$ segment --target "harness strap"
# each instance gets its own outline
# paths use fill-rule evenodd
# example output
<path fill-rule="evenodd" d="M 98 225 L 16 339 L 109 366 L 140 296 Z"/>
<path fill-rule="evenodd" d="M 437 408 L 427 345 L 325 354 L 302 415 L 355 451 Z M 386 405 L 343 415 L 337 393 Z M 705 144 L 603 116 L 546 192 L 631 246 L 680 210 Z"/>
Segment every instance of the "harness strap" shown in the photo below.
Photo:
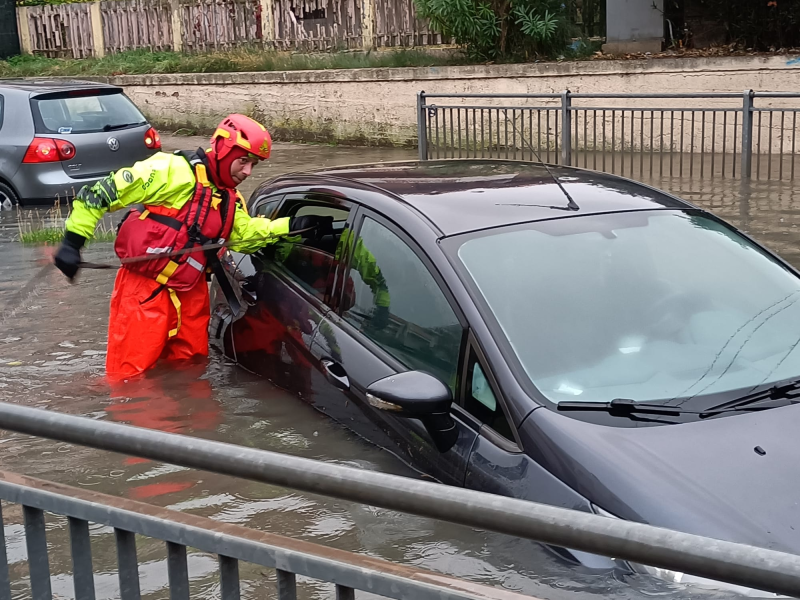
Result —
<path fill-rule="evenodd" d="M 149 219 L 164 225 L 179 232 L 183 224 L 180 220 L 168 216 L 150 212 L 149 210 L 145 210 L 139 218 L 141 220 Z"/>
<path fill-rule="evenodd" d="M 156 278 L 156 282 L 162 285 L 166 285 L 169 279 L 174 273 L 180 265 L 178 264 L 180 263 L 170 260 L 166 267 L 162 271 Z"/>
<path fill-rule="evenodd" d="M 169 331 L 168 336 L 170 338 L 175 337 L 178 333 L 180 329 L 181 325 L 181 303 L 175 290 L 169 287 L 168 290 L 172 303 L 176 310 L 177 316 L 177 323 L 176 328 Z"/>

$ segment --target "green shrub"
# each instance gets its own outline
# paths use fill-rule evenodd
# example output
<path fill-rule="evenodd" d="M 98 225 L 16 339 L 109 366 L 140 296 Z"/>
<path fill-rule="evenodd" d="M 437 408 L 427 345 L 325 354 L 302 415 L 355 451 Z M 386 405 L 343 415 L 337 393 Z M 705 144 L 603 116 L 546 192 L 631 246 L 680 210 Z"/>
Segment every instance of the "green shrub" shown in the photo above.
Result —
<path fill-rule="evenodd" d="M 570 31 L 569 20 L 565 5 L 558 0 L 415 0 L 420 17 L 429 20 L 433 28 L 465 48 L 469 57 L 480 60 L 514 60 L 557 56 L 565 51 Z"/>

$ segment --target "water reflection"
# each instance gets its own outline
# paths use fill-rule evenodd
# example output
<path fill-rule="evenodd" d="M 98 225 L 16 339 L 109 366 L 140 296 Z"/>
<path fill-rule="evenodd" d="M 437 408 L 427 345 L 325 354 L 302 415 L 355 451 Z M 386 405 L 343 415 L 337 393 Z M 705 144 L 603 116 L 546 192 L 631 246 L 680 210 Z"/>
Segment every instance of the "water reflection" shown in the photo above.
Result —
<path fill-rule="evenodd" d="M 16 244 L 20 219 L 37 220 L 37 211 L 4 211 L 0 213 L 0 245 L 5 260 L 0 265 L 0 306 L 5 310 L 0 345 L 0 400 L 82 415 L 412 477 L 417 474 L 388 453 L 365 442 L 300 401 L 217 356 L 184 370 L 158 369 L 139 381 L 109 385 L 103 375 L 108 304 L 114 272 L 84 271 L 77 286 L 68 284 L 57 272 L 41 269 L 52 249 Z M 547 600 L 607 597 L 641 599 L 656 595 L 674 598 L 726 596 L 683 589 L 638 576 L 622 582 L 612 573 L 591 573 L 570 567 L 537 544 L 408 515 L 152 462 L 3 432 L 0 436 L 0 467 L 284 535 L 293 536 L 532 594 Z M 666 178 L 647 182 L 709 209 L 752 235 L 800 267 L 800 203 L 792 184 Z M 415 158 L 412 150 L 354 149 L 277 145 L 272 160 L 245 184 L 245 196 L 265 177 L 301 168 Z M 14 505 L 4 506 L 5 528 L 15 598 L 30 597 L 21 511 Z M 91 528 L 98 599 L 118 597 L 113 533 L 106 527 Z M 143 538 L 138 545 L 143 597 L 164 598 L 168 590 L 164 544 Z M 61 598 L 73 597 L 66 521 L 48 516 L 54 591 Z M 211 598 L 220 596 L 215 557 L 204 553 L 190 552 L 189 563 L 193 597 Z M 275 598 L 273 571 L 244 563 L 241 567 L 243 599 Z M 332 586 L 300 579 L 300 598 L 331 598 Z M 84 259 L 102 263 L 114 259 L 108 243 L 89 245 Z M 187 149 L 205 143 L 197 139 L 177 140 Z M 112 225 L 122 214 L 109 218 Z"/>

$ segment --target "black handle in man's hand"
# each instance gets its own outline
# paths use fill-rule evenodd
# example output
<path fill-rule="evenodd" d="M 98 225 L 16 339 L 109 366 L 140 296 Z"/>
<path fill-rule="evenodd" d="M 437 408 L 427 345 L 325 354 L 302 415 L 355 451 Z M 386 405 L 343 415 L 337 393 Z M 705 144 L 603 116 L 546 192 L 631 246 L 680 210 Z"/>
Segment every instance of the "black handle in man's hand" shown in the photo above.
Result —
<path fill-rule="evenodd" d="M 306 215 L 295 217 L 290 218 L 289 227 L 289 233 L 299 232 L 305 230 L 314 229 L 314 236 L 319 239 L 327 235 L 333 234 L 333 217 L 327 216 Z"/>
<path fill-rule="evenodd" d="M 54 262 L 57 268 L 72 281 L 76 275 L 82 263 L 82 260 L 80 251 L 87 239 L 73 232 L 67 231 L 60 247 L 54 258 Z"/>

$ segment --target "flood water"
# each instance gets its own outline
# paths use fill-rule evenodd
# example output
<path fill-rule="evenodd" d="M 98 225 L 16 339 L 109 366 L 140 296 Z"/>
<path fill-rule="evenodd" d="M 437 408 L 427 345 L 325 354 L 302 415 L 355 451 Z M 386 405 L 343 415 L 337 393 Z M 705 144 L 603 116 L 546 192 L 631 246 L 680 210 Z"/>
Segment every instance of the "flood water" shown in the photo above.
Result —
<path fill-rule="evenodd" d="M 110 388 L 103 378 L 108 304 L 115 271 L 84 271 L 73 286 L 54 270 L 44 267 L 53 248 L 18 244 L 19 221 L 43 221 L 43 211 L 5 211 L 0 214 L 0 300 L 2 327 L 0 334 L 0 400 L 270 450 L 362 468 L 413 477 L 418 476 L 395 457 L 357 437 L 297 399 L 212 354 L 208 364 L 185 370 L 157 369 L 142 380 Z M 621 581 L 614 574 L 582 572 L 564 563 L 534 543 L 426 519 L 98 451 L 2 432 L 0 436 L 0 468 L 315 542 L 523 592 L 548 600 L 584 599 L 614 596 L 622 599 L 720 597 L 724 594 L 690 592 L 642 577 Z M 734 180 L 664 179 L 647 183 L 669 190 L 739 226 L 800 267 L 800 189 L 789 183 L 754 182 L 746 187 Z M 285 172 L 323 166 L 415 158 L 415 151 L 276 145 L 273 159 L 242 187 L 246 197 L 262 179 Z M 30 598 L 21 512 L 18 506 L 4 506 L 5 528 L 15 598 Z M 168 586 L 164 544 L 150 540 L 138 541 L 142 593 L 145 598 L 167 598 Z M 48 515 L 53 591 L 59 599 L 73 597 L 66 522 Z M 92 531 L 98 600 L 118 597 L 113 534 L 97 526 Z M 213 598 L 219 595 L 216 557 L 190 550 L 189 567 L 194 598 Z M 274 598 L 273 571 L 241 564 L 243 598 Z M 333 598 L 332 586 L 299 579 L 300 598 Z M 114 259 L 110 243 L 89 245 L 84 260 L 102 262 Z M 206 141 L 195 138 L 165 138 L 165 149 L 196 147 Z"/>

